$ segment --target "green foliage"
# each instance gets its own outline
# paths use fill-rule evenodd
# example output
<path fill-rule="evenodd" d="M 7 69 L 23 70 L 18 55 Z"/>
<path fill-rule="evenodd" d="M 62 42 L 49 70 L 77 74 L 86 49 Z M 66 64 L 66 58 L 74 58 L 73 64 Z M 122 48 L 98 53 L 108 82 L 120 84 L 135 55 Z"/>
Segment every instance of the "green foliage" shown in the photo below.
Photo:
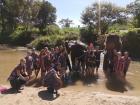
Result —
<path fill-rule="evenodd" d="M 32 37 L 33 33 L 31 30 L 26 31 L 24 28 L 24 27 L 21 26 L 19 27 L 10 35 L 11 43 L 11 44 L 16 45 L 24 46 L 29 43 L 33 40 L 33 35 Z M 35 31 L 35 30 L 34 29 L 34 31 Z"/>
<path fill-rule="evenodd" d="M 49 46 L 54 46 L 63 44 L 65 40 L 77 40 L 79 37 L 79 30 L 74 28 L 69 28 L 71 29 L 66 28 L 64 29 L 59 29 L 59 33 L 61 34 L 57 34 L 57 32 L 54 34 L 43 36 L 39 37 L 33 41 L 31 42 L 29 46 L 37 48 L 39 50 L 45 47 L 46 46 L 51 47 Z"/>
<path fill-rule="evenodd" d="M 79 35 L 75 34 L 68 34 L 65 36 L 65 40 L 70 40 L 68 41 L 73 40 L 78 40 L 79 39 Z"/>
<path fill-rule="evenodd" d="M 65 36 L 65 40 L 75 40 L 79 39 L 80 35 L 80 32 L 78 28 L 63 28 L 61 32 L 62 35 Z"/>
<path fill-rule="evenodd" d="M 133 22 L 136 28 L 140 28 L 140 0 L 136 0 L 127 5 L 127 12 L 133 16 L 134 17 Z"/>
<path fill-rule="evenodd" d="M 120 30 L 128 30 L 128 28 L 126 24 L 124 25 L 119 24 L 115 24 L 109 27 L 109 32 L 113 32 L 112 33 L 116 32 L 120 32 Z"/>
<path fill-rule="evenodd" d="M 9 43 L 10 41 L 11 40 L 8 38 L 12 37 L 12 41 L 11 42 L 17 41 L 18 39 L 21 40 L 16 36 L 24 35 L 23 37 L 29 38 L 24 34 L 30 34 L 31 31 L 33 35 L 34 33 L 38 34 L 40 30 L 40 32 L 43 32 L 43 29 L 47 26 L 55 22 L 56 18 L 56 9 L 50 2 L 46 1 L 30 0 L 1 0 L 0 5 L 0 28 L 1 34 L 0 39 L 1 43 Z M 16 28 L 20 26 L 24 27 L 25 31 L 25 32 L 18 34 L 20 33 L 15 31 L 20 31 Z M 27 39 L 27 42 L 25 41 L 26 44 L 30 39 Z"/>
<path fill-rule="evenodd" d="M 36 20 L 36 25 L 40 30 L 40 32 L 43 32 L 43 29 L 45 29 L 47 25 L 53 24 L 56 20 L 56 9 L 50 2 L 46 1 L 45 1 L 43 2 L 42 3 L 42 4 L 38 13 Z"/>
<path fill-rule="evenodd" d="M 60 34 L 60 30 L 59 26 L 55 25 L 48 25 L 43 31 L 44 36 L 45 35 L 49 35 Z"/>
<path fill-rule="evenodd" d="M 53 36 L 46 36 L 40 37 L 31 42 L 31 44 L 30 45 L 34 47 L 38 50 L 40 50 L 46 46 L 48 46 L 48 47 L 62 44 L 64 40 L 64 37 L 59 35 L 60 36 L 56 35 L 51 35 Z"/>
<path fill-rule="evenodd" d="M 86 28 L 83 28 L 80 30 L 81 40 L 86 43 L 91 43 L 91 42 L 95 43 L 97 39 L 97 35 L 94 30 L 95 29 L 88 27 L 84 27 Z"/>
<path fill-rule="evenodd" d="M 119 7 L 110 3 L 103 2 L 102 4 L 101 2 L 101 9 L 100 7 L 101 12 L 101 16 L 99 17 L 99 4 L 97 3 L 95 3 L 88 7 L 84 10 L 81 17 L 82 21 L 83 24 L 87 26 L 92 27 L 95 29 L 96 29 L 97 32 L 99 32 L 99 18 L 100 18 L 100 22 L 101 24 L 100 29 L 101 27 L 101 34 L 105 34 L 108 29 L 108 27 L 112 25 L 113 24 L 117 23 L 121 24 L 125 23 L 127 19 L 125 18 L 127 18 L 126 15 L 125 8 Z"/>
<path fill-rule="evenodd" d="M 123 49 L 129 51 L 130 55 L 135 58 L 140 58 L 140 31 L 136 30 L 138 31 L 131 31 L 126 34 L 123 38 Z"/>
<path fill-rule="evenodd" d="M 69 28 L 72 23 L 73 25 L 73 21 L 68 18 L 66 19 L 61 19 L 59 22 L 60 25 L 64 28 Z"/>

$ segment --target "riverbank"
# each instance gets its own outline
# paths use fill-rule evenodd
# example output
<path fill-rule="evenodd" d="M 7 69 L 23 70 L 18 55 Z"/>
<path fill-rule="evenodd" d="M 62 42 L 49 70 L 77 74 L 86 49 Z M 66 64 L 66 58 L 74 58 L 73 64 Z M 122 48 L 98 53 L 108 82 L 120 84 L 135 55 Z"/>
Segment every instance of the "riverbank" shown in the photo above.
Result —
<path fill-rule="evenodd" d="M 10 46 L 6 44 L 0 44 L 0 50 L 10 50 L 14 49 L 15 50 L 22 51 L 27 50 L 27 47 L 15 46 Z"/>
<path fill-rule="evenodd" d="M 51 98 L 49 96 L 46 92 L 45 88 L 44 87 L 36 88 L 29 87 L 25 87 L 25 88 L 21 93 L 13 94 L 0 94 L 0 105 L 140 105 L 140 97 L 130 96 L 116 95 L 112 95 L 101 92 L 89 91 L 88 90 L 82 91 L 68 91 L 64 89 L 63 89 L 59 91 L 60 95 L 59 97 Z"/>

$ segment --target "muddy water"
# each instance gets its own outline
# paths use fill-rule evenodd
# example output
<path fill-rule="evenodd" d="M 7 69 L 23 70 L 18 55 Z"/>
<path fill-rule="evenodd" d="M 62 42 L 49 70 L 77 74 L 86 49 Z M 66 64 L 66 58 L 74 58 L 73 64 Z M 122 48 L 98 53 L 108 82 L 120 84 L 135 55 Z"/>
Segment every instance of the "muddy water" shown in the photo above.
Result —
<path fill-rule="evenodd" d="M 83 81 L 85 82 L 78 80 L 80 81 L 75 82 L 75 84 L 70 85 L 62 89 L 69 90 L 81 91 L 85 90 L 89 91 L 102 92 L 114 94 L 132 95 L 136 95 L 140 96 L 140 62 L 132 62 L 129 68 L 129 70 L 126 78 L 127 82 L 123 87 L 119 84 L 114 82 L 112 87 L 112 83 L 107 82 L 107 81 L 102 71 L 102 64 L 99 70 L 99 75 L 98 79 L 94 79 L 89 81 Z M 8 50 L 1 50 L 0 53 L 0 84 L 5 85 L 9 84 L 8 83 L 6 80 L 11 71 L 16 65 L 19 61 L 21 57 L 22 58 L 26 55 L 26 51 Z"/>
<path fill-rule="evenodd" d="M 1 51 L 0 52 L 0 84 L 7 84 L 7 81 L 6 80 L 12 70 L 16 65 L 17 64 L 18 64 L 20 59 L 26 55 L 26 52 L 24 51 L 10 50 L 3 50 Z"/>

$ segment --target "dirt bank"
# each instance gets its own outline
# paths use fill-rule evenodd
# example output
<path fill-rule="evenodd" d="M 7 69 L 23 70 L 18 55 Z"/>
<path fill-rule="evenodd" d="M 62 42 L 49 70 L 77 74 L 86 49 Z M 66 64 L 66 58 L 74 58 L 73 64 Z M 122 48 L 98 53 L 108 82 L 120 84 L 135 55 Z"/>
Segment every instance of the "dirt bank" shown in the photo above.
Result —
<path fill-rule="evenodd" d="M 6 94 L 0 94 L 0 105 L 140 105 L 140 97 L 128 96 L 116 95 L 112 95 L 99 92 L 87 91 L 82 91 L 77 92 L 73 91 L 66 91 L 65 89 L 58 91 L 60 92 L 60 96 L 56 98 L 53 99 L 49 97 L 45 90 L 46 89 L 42 87 L 38 88 L 26 87 L 25 88 L 21 93 L 13 94 L 8 93 Z"/>

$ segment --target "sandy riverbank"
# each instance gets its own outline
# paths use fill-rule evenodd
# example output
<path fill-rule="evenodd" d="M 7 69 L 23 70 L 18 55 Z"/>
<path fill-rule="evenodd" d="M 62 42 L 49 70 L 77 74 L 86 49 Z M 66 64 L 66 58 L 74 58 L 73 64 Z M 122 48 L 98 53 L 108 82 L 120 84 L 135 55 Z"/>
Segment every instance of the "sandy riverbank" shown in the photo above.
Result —
<path fill-rule="evenodd" d="M 68 91 L 64 89 L 59 91 L 60 95 L 60 96 L 54 99 L 50 99 L 50 98 L 46 92 L 44 87 L 36 88 L 29 87 L 25 87 L 24 89 L 21 93 L 13 94 L 0 94 L 0 105 L 140 105 L 140 97 L 130 96 L 116 95 L 112 95 L 104 93 L 99 92 L 87 91 Z"/>

